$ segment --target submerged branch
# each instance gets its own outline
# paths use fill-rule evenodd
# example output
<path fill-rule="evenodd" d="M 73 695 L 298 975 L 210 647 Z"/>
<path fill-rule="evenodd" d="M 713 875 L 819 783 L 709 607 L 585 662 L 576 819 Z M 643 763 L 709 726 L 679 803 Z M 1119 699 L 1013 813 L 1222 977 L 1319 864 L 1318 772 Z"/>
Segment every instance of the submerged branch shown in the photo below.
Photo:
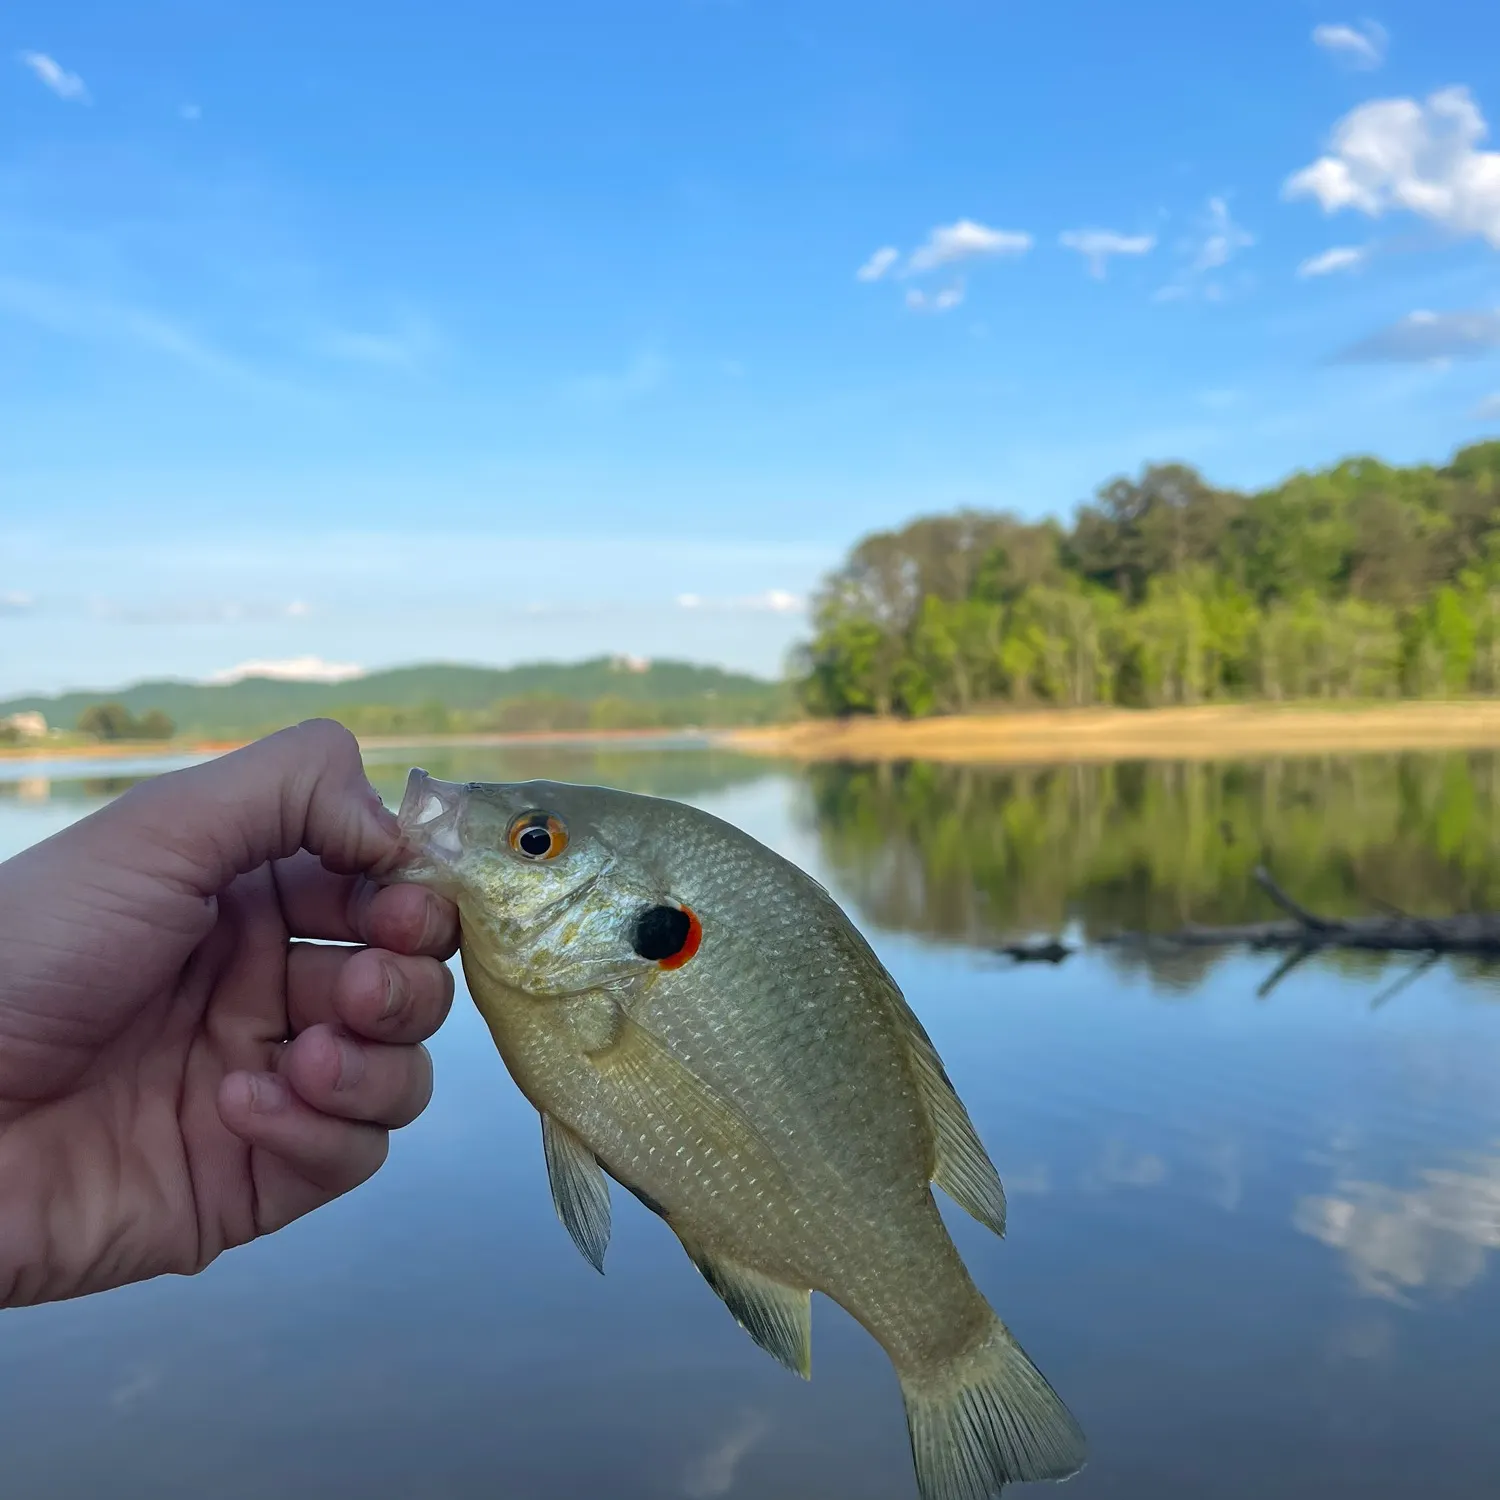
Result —
<path fill-rule="evenodd" d="M 1224 926 L 1190 925 L 1169 933 L 1124 932 L 1098 940 L 1105 945 L 1158 951 L 1196 948 L 1241 946 L 1256 949 L 1290 950 L 1294 959 L 1274 977 L 1279 979 L 1307 954 L 1325 949 L 1432 954 L 1462 953 L 1500 956 L 1500 912 L 1462 914 L 1440 918 L 1413 916 L 1390 907 L 1380 916 L 1353 918 L 1328 918 L 1309 911 L 1284 892 L 1264 866 L 1255 870 L 1255 881 L 1290 919 Z"/>

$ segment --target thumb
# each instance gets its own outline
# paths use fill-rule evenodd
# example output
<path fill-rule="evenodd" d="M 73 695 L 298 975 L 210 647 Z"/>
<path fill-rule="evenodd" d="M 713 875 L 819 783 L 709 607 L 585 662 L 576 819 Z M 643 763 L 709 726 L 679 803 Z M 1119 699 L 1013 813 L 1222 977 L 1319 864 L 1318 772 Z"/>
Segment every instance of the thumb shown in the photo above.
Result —
<path fill-rule="evenodd" d="M 143 864 L 206 898 L 241 874 L 304 849 L 318 855 L 329 869 L 343 874 L 374 870 L 397 851 L 399 839 L 395 816 L 385 809 L 366 776 L 355 736 L 332 720 L 309 720 L 200 765 L 165 774 L 137 785 L 97 815 L 129 835 Z"/>

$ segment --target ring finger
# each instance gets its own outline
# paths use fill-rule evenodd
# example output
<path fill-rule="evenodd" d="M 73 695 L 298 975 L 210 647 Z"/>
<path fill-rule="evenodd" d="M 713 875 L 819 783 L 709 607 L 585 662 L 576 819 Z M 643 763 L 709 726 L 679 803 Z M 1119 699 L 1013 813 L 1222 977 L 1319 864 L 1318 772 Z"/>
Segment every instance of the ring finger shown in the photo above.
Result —
<path fill-rule="evenodd" d="M 414 1121 L 430 1101 L 432 1090 L 432 1062 L 423 1046 L 391 1046 L 366 1041 L 321 1023 L 297 1035 L 278 1055 L 276 1069 L 305 1103 L 322 1113 L 397 1129 Z"/>

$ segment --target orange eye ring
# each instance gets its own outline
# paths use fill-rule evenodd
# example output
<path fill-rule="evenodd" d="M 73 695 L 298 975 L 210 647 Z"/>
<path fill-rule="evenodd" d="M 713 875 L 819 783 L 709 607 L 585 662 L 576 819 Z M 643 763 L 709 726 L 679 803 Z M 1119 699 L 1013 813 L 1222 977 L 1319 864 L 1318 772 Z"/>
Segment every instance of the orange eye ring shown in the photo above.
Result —
<path fill-rule="evenodd" d="M 521 814 L 512 820 L 507 832 L 507 844 L 520 858 L 532 862 L 545 862 L 555 859 L 567 849 L 569 840 L 566 826 L 555 816 L 542 811 L 531 811 Z"/>

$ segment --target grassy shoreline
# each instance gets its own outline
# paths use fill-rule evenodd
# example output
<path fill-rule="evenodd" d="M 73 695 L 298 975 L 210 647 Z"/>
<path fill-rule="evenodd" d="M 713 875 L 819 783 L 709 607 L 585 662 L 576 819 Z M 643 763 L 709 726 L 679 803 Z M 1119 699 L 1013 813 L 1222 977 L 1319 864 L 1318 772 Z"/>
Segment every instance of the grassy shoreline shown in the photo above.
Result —
<path fill-rule="evenodd" d="M 397 749 L 592 744 L 603 745 L 642 742 L 717 744 L 723 731 L 705 730 L 666 730 L 654 729 L 551 731 L 393 736 L 358 736 L 362 751 Z M 90 742 L 71 739 L 59 743 L 45 739 L 0 747 L 0 762 L 126 759 L 181 755 L 214 755 L 240 748 L 254 737 L 250 736 L 225 739 L 178 738 L 170 741 L 134 741 Z"/>
<path fill-rule="evenodd" d="M 918 759 L 956 763 L 1092 762 L 1130 759 L 1185 760 L 1431 749 L 1500 748 L 1500 700 L 1486 701 L 1418 701 L 1372 704 L 1255 704 L 1133 710 L 1113 708 L 1049 710 L 909 720 L 866 718 L 838 721 L 812 720 L 771 728 L 751 728 L 726 733 L 719 742 L 738 750 L 799 760 L 875 760 Z"/>
<path fill-rule="evenodd" d="M 1350 753 L 1423 749 L 1500 748 L 1500 699 L 1490 700 L 1322 704 L 1254 704 L 1132 710 L 1119 708 L 1036 710 L 910 720 L 873 718 L 798 721 L 776 726 L 665 731 L 659 729 L 408 736 L 361 736 L 361 750 L 560 745 L 697 744 L 798 761 L 922 759 L 958 763 L 1092 762 L 1127 759 L 1224 759 L 1286 754 Z M 46 741 L 0 747 L 0 762 L 132 759 L 152 756 L 216 754 L 240 747 L 245 739 L 178 739 L 170 742 L 50 743 Z"/>

